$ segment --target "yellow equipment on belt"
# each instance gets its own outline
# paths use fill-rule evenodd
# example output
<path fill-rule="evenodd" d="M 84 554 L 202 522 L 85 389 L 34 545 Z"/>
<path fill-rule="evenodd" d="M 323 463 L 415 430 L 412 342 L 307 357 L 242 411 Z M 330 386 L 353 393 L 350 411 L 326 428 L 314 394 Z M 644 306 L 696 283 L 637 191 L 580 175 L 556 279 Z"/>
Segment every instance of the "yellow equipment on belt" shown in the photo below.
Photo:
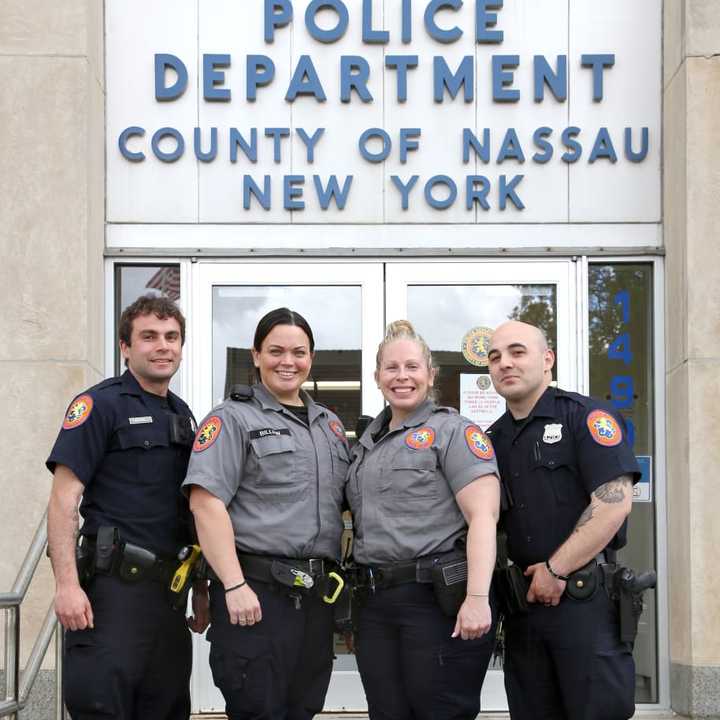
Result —
<path fill-rule="evenodd" d="M 178 559 L 182 562 L 175 572 L 170 584 L 170 590 L 174 593 L 181 593 L 184 589 L 188 581 L 191 577 L 193 568 L 201 555 L 201 548 L 197 545 L 190 545 L 182 548 L 178 554 Z"/>

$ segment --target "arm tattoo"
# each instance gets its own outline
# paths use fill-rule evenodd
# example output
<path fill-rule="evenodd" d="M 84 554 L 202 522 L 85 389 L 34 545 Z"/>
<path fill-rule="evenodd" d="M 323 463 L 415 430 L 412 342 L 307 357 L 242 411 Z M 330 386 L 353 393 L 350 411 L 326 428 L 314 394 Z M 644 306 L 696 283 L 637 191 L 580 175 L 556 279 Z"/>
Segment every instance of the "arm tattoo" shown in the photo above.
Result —
<path fill-rule="evenodd" d="M 626 488 L 630 481 L 626 476 L 608 482 L 597 488 L 593 494 L 598 500 L 608 504 L 613 504 L 622 502 L 625 498 L 625 494 Z"/>
<path fill-rule="evenodd" d="M 592 503 L 583 511 L 573 531 L 576 532 L 589 521 L 593 516 L 594 511 L 594 507 Z"/>

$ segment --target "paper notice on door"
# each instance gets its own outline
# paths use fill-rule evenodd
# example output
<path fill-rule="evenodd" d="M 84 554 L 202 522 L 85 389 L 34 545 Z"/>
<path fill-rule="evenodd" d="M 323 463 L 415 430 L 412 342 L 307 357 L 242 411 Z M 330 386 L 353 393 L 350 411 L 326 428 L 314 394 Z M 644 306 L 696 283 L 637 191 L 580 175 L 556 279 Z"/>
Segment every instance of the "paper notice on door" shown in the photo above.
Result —
<path fill-rule="evenodd" d="M 468 374 L 462 373 L 460 377 L 460 413 L 475 422 L 482 430 L 486 429 L 505 412 L 505 401 L 495 390 L 488 374 Z"/>

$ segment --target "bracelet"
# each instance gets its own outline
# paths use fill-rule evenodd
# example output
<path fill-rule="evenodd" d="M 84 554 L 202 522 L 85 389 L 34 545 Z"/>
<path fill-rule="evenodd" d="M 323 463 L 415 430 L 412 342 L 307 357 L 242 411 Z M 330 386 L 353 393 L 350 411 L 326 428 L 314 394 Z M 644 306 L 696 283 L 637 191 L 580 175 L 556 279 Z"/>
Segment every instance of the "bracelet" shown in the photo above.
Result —
<path fill-rule="evenodd" d="M 567 582 L 570 578 L 567 576 L 561 575 L 555 572 L 551 566 L 549 559 L 545 561 L 545 565 L 550 574 L 556 579 L 561 580 Z"/>
<path fill-rule="evenodd" d="M 482 597 L 487 598 L 490 596 L 487 594 L 473 593 L 467 592 L 466 595 L 470 597 Z"/>
<path fill-rule="evenodd" d="M 247 580 L 243 580 L 242 582 L 224 590 L 225 594 L 227 594 L 246 585 L 247 584 Z"/>

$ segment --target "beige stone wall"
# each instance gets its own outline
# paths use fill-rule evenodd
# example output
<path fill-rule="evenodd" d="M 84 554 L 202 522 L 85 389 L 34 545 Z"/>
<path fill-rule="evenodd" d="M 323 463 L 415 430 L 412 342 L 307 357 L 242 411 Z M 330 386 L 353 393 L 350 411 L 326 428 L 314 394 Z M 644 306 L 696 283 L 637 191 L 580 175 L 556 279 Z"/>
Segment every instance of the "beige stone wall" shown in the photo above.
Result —
<path fill-rule="evenodd" d="M 667 253 L 667 289 L 666 308 L 668 419 L 668 499 L 670 590 L 671 702 L 676 711 L 697 717 L 720 716 L 720 577 L 716 561 L 720 539 L 717 509 L 720 505 L 720 486 L 716 478 L 720 460 L 720 403 L 720 237 L 720 4 L 715 0 L 665 0 L 664 68 L 664 224 Z"/>
<path fill-rule="evenodd" d="M 9 590 L 46 505 L 51 478 L 43 464 L 72 394 L 103 376 L 104 112 L 103 31 L 102 0 L 0 0 L 0 75 L 4 80 L 0 99 L 0 237 L 0 287 L 4 288 L 0 318 L 0 347 L 2 427 L 0 445 L 5 489 L 0 507 L 0 534 L 3 552 L 0 556 L 0 589 Z M 44 561 L 23 610 L 23 657 L 27 656 L 52 597 L 53 585 L 48 563 Z"/>

